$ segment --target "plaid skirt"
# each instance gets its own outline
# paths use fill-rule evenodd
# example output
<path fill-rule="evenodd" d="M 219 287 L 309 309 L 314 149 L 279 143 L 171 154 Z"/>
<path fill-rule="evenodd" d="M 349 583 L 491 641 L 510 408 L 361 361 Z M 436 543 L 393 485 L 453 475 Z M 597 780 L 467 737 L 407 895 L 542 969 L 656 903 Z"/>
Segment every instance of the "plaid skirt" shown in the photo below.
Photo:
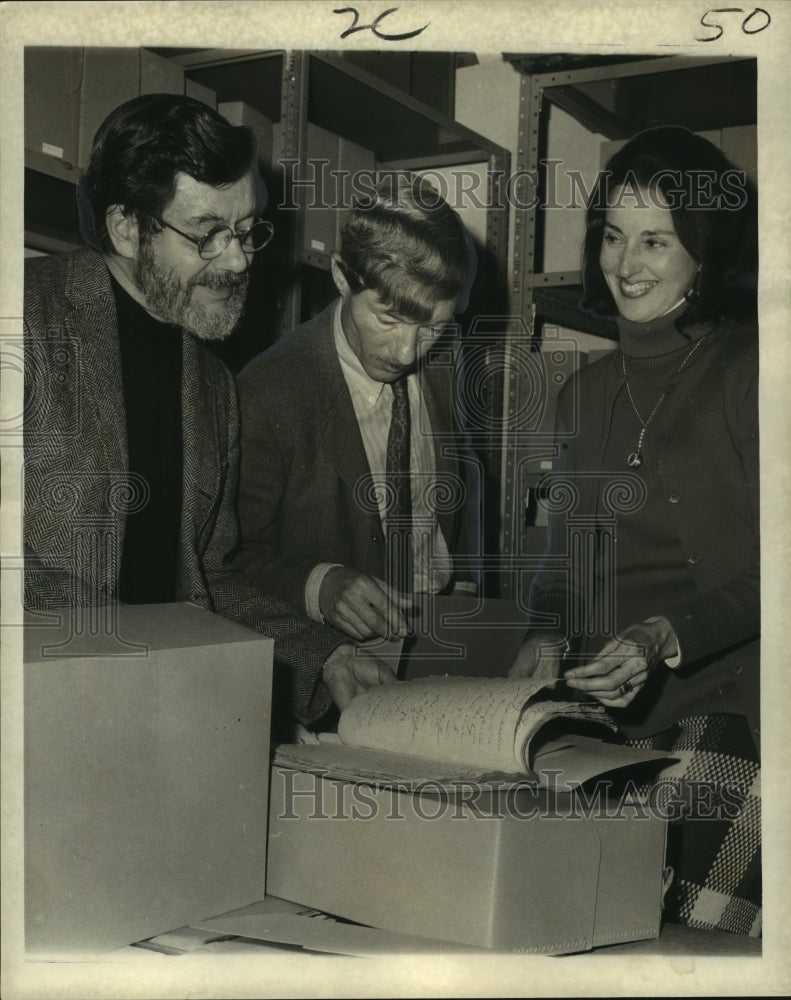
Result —
<path fill-rule="evenodd" d="M 761 866 L 760 765 L 747 723 L 743 716 L 724 714 L 686 717 L 667 730 L 649 737 L 627 741 L 632 746 L 666 751 L 679 759 L 639 790 L 662 808 L 662 814 L 669 816 L 667 862 L 676 873 L 665 898 L 664 919 L 702 929 L 717 929 L 757 937 L 761 935 Z"/>

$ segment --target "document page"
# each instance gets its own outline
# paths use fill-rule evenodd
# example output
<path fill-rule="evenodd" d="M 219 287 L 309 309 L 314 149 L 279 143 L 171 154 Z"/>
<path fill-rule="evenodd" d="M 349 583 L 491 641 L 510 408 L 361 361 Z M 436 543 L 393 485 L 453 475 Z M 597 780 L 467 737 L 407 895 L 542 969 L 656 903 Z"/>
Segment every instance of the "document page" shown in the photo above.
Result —
<path fill-rule="evenodd" d="M 413 755 L 438 761 L 512 773 L 526 770 L 525 743 L 544 719 L 563 713 L 559 705 L 550 703 L 548 710 L 537 705 L 528 728 L 520 727 L 520 721 L 531 698 L 544 689 L 554 687 L 555 681 L 509 678 L 475 678 L 438 676 L 373 688 L 357 696 L 342 714 L 338 731 L 343 742 L 350 745 Z"/>

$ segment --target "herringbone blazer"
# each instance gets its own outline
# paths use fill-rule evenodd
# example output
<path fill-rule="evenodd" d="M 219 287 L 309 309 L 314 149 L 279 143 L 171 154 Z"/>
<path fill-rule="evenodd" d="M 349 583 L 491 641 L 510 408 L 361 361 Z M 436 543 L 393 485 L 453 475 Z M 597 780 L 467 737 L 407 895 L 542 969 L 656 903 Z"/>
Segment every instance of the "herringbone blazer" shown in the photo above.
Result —
<path fill-rule="evenodd" d="M 25 596 L 27 607 L 46 609 L 115 603 L 127 514 L 145 499 L 145 484 L 133 480 L 129 473 L 116 309 L 108 272 L 101 255 L 89 249 L 26 261 L 25 288 Z M 191 602 L 275 639 L 275 659 L 291 672 L 294 715 L 308 723 L 322 716 L 332 700 L 318 675 L 326 658 L 346 638 L 339 632 L 302 618 L 287 603 L 262 595 L 230 565 L 239 537 L 236 503 L 239 457 L 239 415 L 233 379 L 224 364 L 190 334 L 183 337 L 182 421 L 183 433 L 183 489 L 176 599 Z"/>

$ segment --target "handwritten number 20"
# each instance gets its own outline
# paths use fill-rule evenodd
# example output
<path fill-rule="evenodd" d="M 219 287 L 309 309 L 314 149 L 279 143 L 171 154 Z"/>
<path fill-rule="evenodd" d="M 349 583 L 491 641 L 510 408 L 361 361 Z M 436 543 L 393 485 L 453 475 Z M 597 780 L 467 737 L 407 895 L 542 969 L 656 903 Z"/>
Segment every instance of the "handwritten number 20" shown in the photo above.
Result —
<path fill-rule="evenodd" d="M 367 30 L 371 30 L 374 35 L 382 40 L 399 41 L 412 38 L 420 34 L 428 25 L 415 30 L 397 34 L 385 34 L 379 30 L 379 24 L 388 16 L 396 12 L 398 8 L 390 8 L 383 11 L 369 24 L 359 24 L 360 14 L 354 7 L 345 7 L 338 9 L 334 9 L 332 13 L 341 14 L 352 13 L 353 19 L 351 26 L 341 33 L 340 38 L 342 39 L 356 32 Z"/>
<path fill-rule="evenodd" d="M 750 35 L 759 33 L 767 28 L 771 22 L 771 18 L 768 12 L 762 8 L 755 7 L 743 20 L 741 26 L 743 33 Z M 702 42 L 708 42 L 717 40 L 725 33 L 722 25 L 716 22 L 707 20 L 711 15 L 736 13 L 745 14 L 744 8 L 721 8 L 708 10 L 701 18 L 700 22 L 704 27 L 716 29 L 718 33 L 708 37 L 696 39 Z M 758 19 L 755 23 L 751 24 L 756 17 Z"/>

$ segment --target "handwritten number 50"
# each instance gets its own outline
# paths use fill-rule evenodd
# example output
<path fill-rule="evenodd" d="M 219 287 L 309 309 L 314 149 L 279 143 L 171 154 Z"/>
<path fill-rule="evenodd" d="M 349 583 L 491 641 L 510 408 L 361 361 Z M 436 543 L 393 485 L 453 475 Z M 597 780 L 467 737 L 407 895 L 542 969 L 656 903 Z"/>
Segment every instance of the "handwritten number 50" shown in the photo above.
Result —
<path fill-rule="evenodd" d="M 744 19 L 741 24 L 741 29 L 743 33 L 750 35 L 756 34 L 766 29 L 772 21 L 768 12 L 762 8 L 755 7 Z M 719 39 L 724 33 L 724 27 L 715 21 L 707 19 L 713 15 L 730 14 L 745 14 L 744 8 L 720 8 L 708 10 L 701 18 L 700 22 L 704 27 L 716 29 L 718 33 L 707 37 L 698 37 L 696 41 L 709 42 Z"/>

